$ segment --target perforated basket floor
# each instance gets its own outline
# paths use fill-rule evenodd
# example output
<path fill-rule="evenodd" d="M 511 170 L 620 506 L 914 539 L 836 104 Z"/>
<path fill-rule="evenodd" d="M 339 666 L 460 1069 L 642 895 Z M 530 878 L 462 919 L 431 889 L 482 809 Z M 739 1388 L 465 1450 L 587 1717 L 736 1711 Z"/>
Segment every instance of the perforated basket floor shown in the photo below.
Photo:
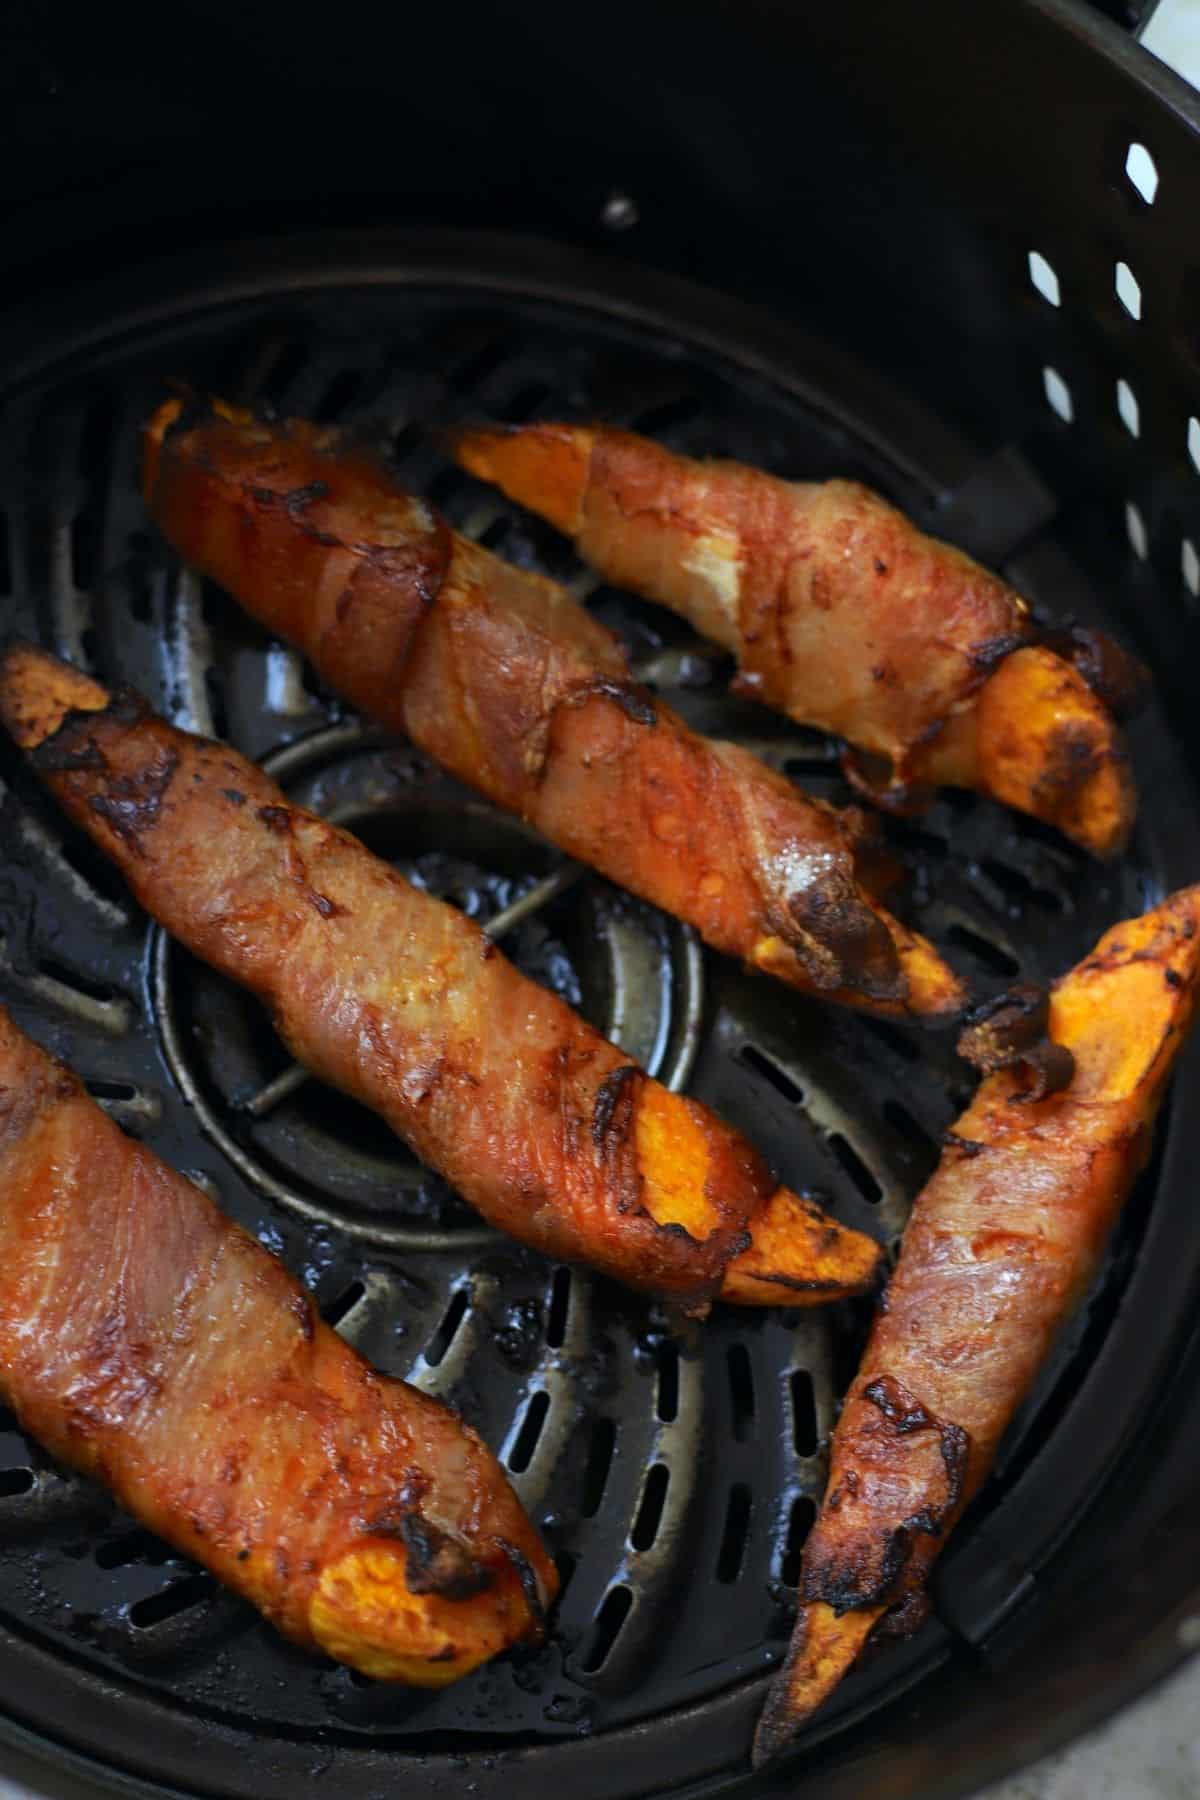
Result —
<path fill-rule="evenodd" d="M 256 1005 L 170 945 L 4 751 L 0 821 L 0 994 L 24 1027 L 72 1063 L 114 1117 L 203 1184 L 310 1285 L 325 1316 L 377 1363 L 452 1402 L 497 1451 L 556 1554 L 565 1586 L 550 1642 L 434 1695 L 392 1690 L 301 1654 L 5 1424 L 0 1440 L 0 1708 L 68 1743 L 77 1728 L 116 1763 L 156 1781 L 181 1783 L 200 1754 L 208 1790 L 264 1796 L 322 1769 L 350 1789 L 426 1792 L 435 1776 L 506 1794 L 561 1774 L 587 1793 L 642 1792 L 665 1755 L 674 1781 L 736 1782 L 767 1671 L 787 1641 L 800 1549 L 823 1485 L 823 1450 L 867 1320 L 861 1307 L 760 1315 L 719 1307 L 704 1329 L 679 1337 L 651 1304 L 587 1273 L 555 1267 L 493 1236 L 366 1113 L 294 1072 Z M 1012 507 L 1012 468 L 997 471 L 995 511 L 962 450 L 934 424 L 889 447 L 890 399 L 820 346 L 763 335 L 684 287 L 650 295 L 632 276 L 565 288 L 553 268 L 462 246 L 243 264 L 228 293 L 163 289 L 152 316 L 113 318 L 6 396 L 0 430 L 0 610 L 6 622 L 109 678 L 130 679 L 180 725 L 225 736 L 272 768 L 290 794 L 349 825 L 408 874 L 494 926 L 507 951 L 673 1084 L 687 1087 L 758 1141 L 785 1179 L 891 1246 L 970 1084 L 948 1041 L 813 1004 L 702 951 L 689 931 L 612 889 L 338 706 L 296 658 L 171 559 L 148 526 L 137 490 L 137 428 L 172 376 L 254 403 L 342 423 L 387 446 L 400 474 L 495 551 L 560 578 L 624 636 L 638 670 L 703 730 L 738 738 L 818 795 L 846 800 L 830 743 L 726 696 L 721 660 L 665 613 L 594 585 L 559 538 L 444 464 L 425 428 L 465 417 L 605 416 L 689 451 L 740 457 L 793 476 L 857 475 L 948 533 L 969 475 L 972 515 L 988 524 Z M 981 1646 L 1022 1585 L 996 1548 L 1015 1533 L 1024 1570 L 1050 1554 L 1126 1437 L 1171 1332 L 1155 1303 L 1165 1215 L 1191 1203 L 1156 1189 L 1153 1168 L 1137 1192 L 1102 1280 L 1006 1446 L 997 1473 L 944 1563 L 940 1623 L 850 1680 L 819 1732 L 875 1706 L 961 1646 Z M 1148 804 L 1128 858 L 1103 870 L 1040 829 L 966 795 L 947 795 L 920 824 L 888 827 L 911 870 L 910 912 L 983 993 L 1068 966 L 1110 922 L 1188 876 L 1194 816 L 1190 783 L 1153 716 L 1135 739 Z M 1064 572 L 1073 607 L 1106 614 L 1046 529 L 1009 572 L 1053 613 Z"/>

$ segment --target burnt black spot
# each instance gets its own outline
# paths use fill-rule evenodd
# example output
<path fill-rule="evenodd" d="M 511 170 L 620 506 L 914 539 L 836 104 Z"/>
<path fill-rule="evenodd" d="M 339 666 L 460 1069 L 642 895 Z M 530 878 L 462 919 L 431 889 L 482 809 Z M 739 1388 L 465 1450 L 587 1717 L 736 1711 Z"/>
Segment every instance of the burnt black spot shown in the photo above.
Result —
<path fill-rule="evenodd" d="M 902 1001 L 907 993 L 907 983 L 891 933 L 882 919 L 866 903 L 850 870 L 826 867 L 808 887 L 788 894 L 787 910 L 793 924 L 827 950 L 833 963 L 827 969 L 822 962 L 809 971 L 819 986 L 855 989 L 866 997 L 881 1001 Z M 807 946 L 791 933 L 784 933 L 800 958 L 805 961 Z"/>
<path fill-rule="evenodd" d="M 872 1637 L 900 1639 L 912 1636 L 925 1622 L 930 1612 L 930 1599 L 924 1588 L 916 1588 L 909 1591 L 897 1605 L 891 1607 L 876 1627 Z"/>
<path fill-rule="evenodd" d="M 945 1480 L 943 1494 L 928 1497 L 925 1504 L 892 1526 L 849 1547 L 835 1539 L 824 1541 L 819 1526 L 806 1548 L 801 1587 L 802 1599 L 823 1601 L 841 1610 L 891 1604 L 921 1585 L 927 1559 L 921 1558 L 912 1568 L 914 1546 L 919 1537 L 940 1538 L 957 1515 L 965 1489 L 970 1440 L 965 1429 L 939 1419 L 895 1378 L 884 1374 L 863 1389 L 861 1398 L 878 1408 L 884 1432 L 899 1440 L 929 1431 L 936 1432 Z M 842 1496 L 854 1492 L 843 1476 Z M 862 1425 L 860 1429 L 878 1433 L 880 1426 Z M 893 1455 L 902 1462 L 903 1453 L 897 1443 Z"/>
<path fill-rule="evenodd" d="M 634 1064 L 629 1064 L 617 1068 L 608 1075 L 597 1090 L 591 1126 L 592 1141 L 605 1162 L 611 1161 L 615 1149 L 614 1138 L 623 1141 L 629 1129 L 636 1082 L 643 1072 Z"/>
<path fill-rule="evenodd" d="M 64 741 L 64 734 L 70 725 L 78 726 L 84 719 L 95 719 L 93 714 L 71 714 L 58 731 L 30 751 L 30 761 L 42 774 L 52 774 L 104 770 L 108 761 L 93 739 L 89 737 L 82 748 L 74 748 L 69 741 Z"/>
<path fill-rule="evenodd" d="M 873 1382 L 863 1389 L 863 1398 L 877 1406 L 899 1435 L 906 1435 L 917 1430 L 928 1429 L 936 1423 L 934 1416 L 893 1378 L 885 1376 Z"/>
<path fill-rule="evenodd" d="M 234 806 L 241 807 L 245 805 L 246 801 L 246 797 L 245 793 L 235 788 L 223 788 L 222 792 L 225 798 Z"/>
<path fill-rule="evenodd" d="M 597 677 L 580 684 L 570 692 L 566 704 L 581 705 L 594 694 L 612 700 L 633 723 L 652 728 L 658 720 L 653 698 L 644 687 L 634 682 L 604 677 Z"/>
<path fill-rule="evenodd" d="M 308 898 L 311 904 L 321 917 L 328 919 L 346 915 L 348 909 L 320 892 L 309 889 Z"/>
<path fill-rule="evenodd" d="M 139 691 L 127 683 L 122 682 L 113 686 L 111 703 L 105 708 L 102 716 L 122 724 L 133 724 L 152 716 L 152 709 Z"/>
<path fill-rule="evenodd" d="M 286 833 L 290 827 L 290 808 L 282 805 L 268 805 L 258 809 L 257 816 L 270 830 L 278 834 Z"/>
<path fill-rule="evenodd" d="M 1183 977 L 1175 970 L 1169 967 L 1164 970 L 1164 979 L 1167 985 L 1173 989 L 1181 989 L 1185 985 Z"/>
<path fill-rule="evenodd" d="M 143 854 L 141 836 L 157 822 L 164 798 L 179 765 L 179 754 L 172 746 L 161 750 L 148 765 L 131 775 L 113 778 L 107 784 L 104 792 L 90 795 L 88 803 L 91 810 L 106 820 L 113 832 L 137 854 Z"/>
<path fill-rule="evenodd" d="M 1071 1051 L 1049 1038 L 1049 993 L 1033 983 L 1021 983 L 972 1010 L 958 1042 L 958 1053 L 985 1075 L 1015 1066 L 1024 1069 L 1031 1084 L 1026 1098 L 1039 1100 L 1068 1086 L 1076 1069 Z"/>
<path fill-rule="evenodd" d="M 527 1558 L 510 1541 L 498 1537 L 495 1541 L 508 1559 L 518 1577 L 535 1629 L 539 1632 L 545 1627 L 546 1610 L 542 1600 L 540 1587 L 535 1573 Z"/>
<path fill-rule="evenodd" d="M 798 1293 L 817 1293 L 840 1294 L 845 1292 L 845 1283 L 830 1278 L 804 1278 L 778 1273 L 769 1273 L 761 1274 L 754 1272 L 749 1276 L 752 1280 L 772 1285 L 780 1286 Z"/>
<path fill-rule="evenodd" d="M 294 519 L 298 519 L 309 505 L 327 496 L 330 490 L 328 484 L 324 480 L 317 479 L 305 485 L 290 491 L 283 496 L 283 502 L 289 514 Z"/>
<path fill-rule="evenodd" d="M 87 710 L 73 709 L 66 714 L 56 731 L 29 751 L 30 762 L 43 774 L 66 773 L 82 770 L 100 770 L 107 767 L 107 760 L 95 741 L 94 733 L 102 721 L 115 721 L 120 724 L 136 723 L 148 715 L 149 709 L 141 694 L 123 682 L 113 689 L 108 705 L 101 709 Z"/>
<path fill-rule="evenodd" d="M 690 1244 L 696 1244 L 702 1241 L 695 1238 L 681 1223 L 672 1221 L 661 1223 L 653 1219 L 652 1215 L 647 1214 L 657 1231 L 662 1234 Z"/>
<path fill-rule="evenodd" d="M 970 653 L 970 662 L 973 670 L 981 677 L 991 674 L 1002 661 L 1015 651 L 1029 646 L 1034 640 L 1029 632 L 1000 634 L 973 647 Z"/>
<path fill-rule="evenodd" d="M 493 1586 L 494 1573 L 477 1562 L 466 1547 L 416 1511 L 406 1511 L 395 1521 L 386 1516 L 368 1528 L 374 1535 L 397 1536 L 406 1548 L 405 1581 L 412 1594 L 436 1593 L 450 1600 L 465 1601 Z"/>
<path fill-rule="evenodd" d="M 1142 710 L 1148 699 L 1151 687 L 1149 672 L 1143 664 L 1103 632 L 1075 626 L 1065 630 L 1046 631 L 1040 639 L 1044 646 L 1071 663 L 1100 700 L 1118 721 L 1128 720 Z"/>

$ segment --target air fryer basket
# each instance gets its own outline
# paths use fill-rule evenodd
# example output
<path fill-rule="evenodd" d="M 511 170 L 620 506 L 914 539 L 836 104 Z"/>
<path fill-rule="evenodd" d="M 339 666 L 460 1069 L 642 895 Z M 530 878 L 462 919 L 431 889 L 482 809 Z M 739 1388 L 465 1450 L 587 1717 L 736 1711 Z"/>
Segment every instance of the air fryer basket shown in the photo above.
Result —
<path fill-rule="evenodd" d="M 370 432 L 409 480 L 500 553 L 563 578 L 627 639 L 637 666 L 703 729 L 741 738 L 817 793 L 844 798 L 828 743 L 728 697 L 714 656 L 665 614 L 593 585 L 555 536 L 444 464 L 426 428 L 469 416 L 606 415 L 694 452 L 732 454 L 792 474 L 854 473 L 991 563 L 1051 614 L 1104 621 L 1151 660 L 1159 698 L 1133 735 L 1144 813 L 1129 856 L 1103 871 L 1039 829 L 961 795 L 895 832 L 922 925 L 984 992 L 1071 963 L 1111 920 L 1200 873 L 1200 746 L 1189 696 L 1200 583 L 1200 272 L 1183 261 L 1200 195 L 1200 115 L 1184 90 L 1081 6 L 1030 0 L 831 8 L 616 3 L 572 36 L 538 0 L 507 18 L 465 7 L 416 23 L 261 6 L 214 38 L 206 14 L 175 8 L 170 46 L 149 9 L 118 47 L 88 12 L 14 17 L 7 71 L 13 166 L 25 176 L 2 252 L 11 311 L 0 358 L 0 617 L 107 676 L 131 678 L 183 725 L 225 735 L 425 883 L 503 928 L 506 948 L 660 1073 L 713 1103 L 844 1217 L 892 1243 L 968 1085 L 948 1042 L 811 1005 L 702 952 L 688 931 L 608 888 L 345 710 L 221 595 L 178 568 L 149 529 L 137 495 L 137 425 L 171 376 Z M 80 1071 L 113 1115 L 203 1182 L 311 1285 L 326 1316 L 379 1363 L 452 1400 L 497 1449 L 559 1558 L 565 1590 L 552 1643 L 430 1697 L 383 1690 L 299 1654 L 0 1420 L 0 1733 L 61 1761 L 152 1792 L 524 1795 L 559 1780 L 585 1795 L 957 1795 L 1089 1722 L 1172 1663 L 1195 1632 L 1200 1353 L 1192 1329 L 1200 1266 L 1193 1055 L 1095 1293 L 1066 1337 L 938 1574 L 938 1622 L 852 1677 L 788 1766 L 751 1784 L 744 1758 L 767 1673 L 785 1646 L 800 1548 L 822 1486 L 822 1449 L 866 1323 L 859 1309 L 756 1318 L 727 1309 L 683 1340 L 648 1303 L 499 1241 L 359 1110 L 294 1077 L 255 1007 L 148 928 L 111 874 L 0 751 L 0 998 Z"/>

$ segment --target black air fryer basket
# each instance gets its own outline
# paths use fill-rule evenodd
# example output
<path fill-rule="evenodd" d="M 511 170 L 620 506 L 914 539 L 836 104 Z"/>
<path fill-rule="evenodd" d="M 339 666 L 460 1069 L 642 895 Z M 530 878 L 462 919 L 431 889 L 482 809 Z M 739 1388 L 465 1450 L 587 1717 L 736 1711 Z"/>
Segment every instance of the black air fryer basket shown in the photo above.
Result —
<path fill-rule="evenodd" d="M 1144 808 L 1131 852 L 1102 868 L 1032 824 L 961 794 L 894 832 L 921 924 L 983 993 L 1059 973 L 1115 919 L 1200 876 L 1200 233 L 1200 106 L 1098 11 L 1070 0 L 611 1 L 601 9 L 289 7 L 273 0 L 226 14 L 184 0 L 172 7 L 11 6 L 0 22 L 8 226 L 0 243 L 0 617 L 106 678 L 129 678 L 182 725 L 231 737 L 303 801 L 353 825 L 373 848 L 504 932 L 505 948 L 666 1079 L 701 1096 L 759 1141 L 787 1180 L 892 1243 L 970 1084 L 946 1041 L 820 1007 L 703 953 L 689 931 L 610 889 L 335 703 L 298 660 L 170 558 L 137 498 L 137 429 L 169 378 L 369 431 L 409 480 L 494 550 L 560 577 L 626 637 L 639 670 L 703 729 L 742 739 L 817 794 L 844 798 L 831 745 L 727 695 L 720 667 L 680 623 L 593 582 L 555 536 L 445 464 L 427 427 L 469 417 L 606 416 L 693 452 L 733 455 L 793 476 L 857 475 L 1004 573 L 1053 618 L 1104 622 L 1152 665 L 1157 701 L 1132 734 Z M 1184 1061 L 1147 1170 L 1103 1270 L 938 1570 L 934 1623 L 853 1674 L 786 1764 L 751 1781 L 748 1736 L 790 1628 L 800 1550 L 823 1486 L 822 1452 L 866 1326 L 859 1308 L 757 1317 L 727 1309 L 684 1339 L 646 1301 L 497 1239 L 356 1106 L 293 1078 L 257 1008 L 148 927 L 118 881 L 1 749 L 0 753 L 0 996 L 24 1026 L 71 1062 L 117 1119 L 207 1186 L 311 1286 L 325 1315 L 380 1365 L 450 1399 L 498 1451 L 558 1558 L 565 1590 L 551 1642 L 434 1695 L 389 1690 L 300 1653 L 0 1419 L 0 1737 L 112 1790 L 238 1797 L 572 1794 L 578 1800 L 664 1795 L 957 1796 L 1075 1733 L 1163 1674 L 1200 1634 L 1200 1206 L 1196 1056 Z"/>

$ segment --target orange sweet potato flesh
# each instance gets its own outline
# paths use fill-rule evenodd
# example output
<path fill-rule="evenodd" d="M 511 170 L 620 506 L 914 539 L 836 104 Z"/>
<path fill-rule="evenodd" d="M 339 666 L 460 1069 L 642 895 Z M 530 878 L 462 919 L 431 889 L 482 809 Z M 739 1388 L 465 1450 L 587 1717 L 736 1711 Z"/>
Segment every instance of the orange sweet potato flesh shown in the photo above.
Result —
<path fill-rule="evenodd" d="M 571 535 L 586 559 L 609 580 L 671 607 L 738 658 L 739 688 L 799 721 L 834 733 L 881 764 L 883 781 L 851 754 L 845 767 L 860 789 L 885 804 L 903 805 L 931 783 L 972 787 L 1050 824 L 1095 854 L 1110 858 L 1125 846 L 1136 814 L 1136 796 L 1117 722 L 1106 701 L 1130 705 L 1145 672 L 1100 633 L 1064 634 L 1066 655 L 1043 646 L 1021 596 L 954 547 L 923 535 L 882 498 L 853 482 L 791 483 L 737 463 L 694 461 L 619 429 L 548 424 L 467 429 L 453 440 L 458 462 Z"/>
<path fill-rule="evenodd" d="M 330 685 L 580 860 L 695 927 L 708 944 L 811 994 L 878 1013 L 939 1020 L 963 1005 L 962 985 L 931 945 L 894 918 L 867 889 L 858 848 L 862 820 L 816 803 L 740 746 L 704 739 L 631 678 L 619 643 L 559 586 L 503 562 L 455 533 L 368 457 L 332 454 L 327 436 L 300 422 L 270 427 L 226 407 L 188 410 L 176 399 L 158 411 L 144 434 L 144 487 L 150 511 L 181 556 L 231 593 L 264 624 L 299 646 Z"/>
<path fill-rule="evenodd" d="M 1063 1091 L 1035 1100 L 1009 1069 L 988 1078 L 955 1126 L 939 1167 L 915 1204 L 898 1264 L 835 1430 L 826 1498 L 803 1553 L 796 1634 L 759 1725 L 755 1758 L 762 1762 L 784 1746 L 850 1667 L 870 1630 L 890 1608 L 917 1616 L 930 1566 L 991 1467 L 1000 1438 L 1026 1394 L 1057 1332 L 1092 1277 L 1114 1221 L 1151 1147 L 1153 1122 L 1174 1062 L 1193 1020 L 1200 981 L 1200 886 L 1179 891 L 1146 915 L 1118 924 L 1051 993 L 1051 1033 L 1074 1056 L 1075 1077 Z"/>
<path fill-rule="evenodd" d="M 412 886 L 350 835 L 295 807 L 263 772 L 228 747 L 170 728 L 128 689 L 116 695 L 41 650 L 16 643 L 0 654 L 0 718 L 68 813 L 121 868 L 140 903 L 193 952 L 264 1000 L 292 1053 L 316 1074 L 372 1108 L 491 1222 L 552 1257 L 580 1261 L 701 1313 L 718 1294 L 749 1304 L 811 1304 L 871 1288 L 879 1268 L 879 1247 L 779 1186 L 749 1144 L 699 1103 L 665 1090 L 551 993 L 522 976 L 464 914 Z"/>
<path fill-rule="evenodd" d="M 558 1585 L 555 1569 L 497 1462 L 475 1434 L 438 1401 L 376 1371 L 317 1317 L 311 1297 L 266 1250 L 219 1212 L 206 1195 L 117 1128 L 72 1074 L 32 1043 L 0 1008 L 0 1393 L 27 1430 L 60 1459 L 104 1483 L 137 1519 L 253 1603 L 285 1636 L 378 1678 L 441 1687 L 521 1639 L 536 1638 Z"/>

